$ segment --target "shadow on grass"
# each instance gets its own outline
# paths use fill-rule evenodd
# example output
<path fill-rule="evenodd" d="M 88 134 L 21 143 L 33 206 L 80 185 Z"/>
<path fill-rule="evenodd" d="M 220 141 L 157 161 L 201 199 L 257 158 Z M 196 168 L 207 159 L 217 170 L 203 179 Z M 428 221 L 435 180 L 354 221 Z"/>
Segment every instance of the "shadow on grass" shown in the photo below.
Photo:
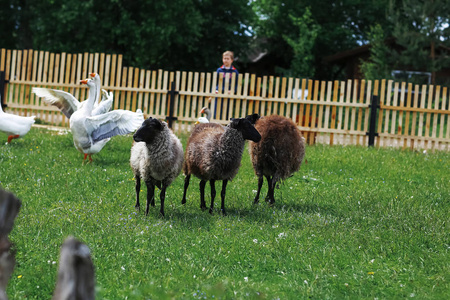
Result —
<path fill-rule="evenodd" d="M 282 203 L 281 201 L 272 206 L 264 202 L 254 205 L 238 208 L 234 206 L 225 207 L 226 211 L 226 216 L 222 215 L 220 211 L 220 204 L 215 206 L 212 216 L 209 212 L 209 204 L 208 210 L 202 211 L 198 206 L 194 212 L 192 207 L 185 207 L 181 205 L 174 208 L 166 207 L 166 220 L 180 221 L 190 227 L 198 227 L 201 223 L 201 227 L 205 229 L 215 225 L 218 218 L 227 218 L 231 221 L 234 219 L 241 219 L 253 224 L 272 222 L 274 214 L 283 219 L 283 215 L 299 217 L 319 214 L 323 216 L 329 216 L 333 218 L 341 218 L 343 215 L 339 212 L 335 206 L 329 205 L 322 205 L 311 203 Z"/>

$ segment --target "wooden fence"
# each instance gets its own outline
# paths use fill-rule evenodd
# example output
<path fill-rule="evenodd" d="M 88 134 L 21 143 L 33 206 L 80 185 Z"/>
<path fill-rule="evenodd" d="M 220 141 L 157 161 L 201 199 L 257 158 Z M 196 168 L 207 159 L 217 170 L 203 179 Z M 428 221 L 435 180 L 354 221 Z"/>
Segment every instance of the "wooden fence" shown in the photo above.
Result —
<path fill-rule="evenodd" d="M 122 55 L 97 53 L 51 53 L 42 51 L 1 49 L 0 70 L 5 72 L 5 102 L 8 112 L 23 115 L 36 115 L 41 121 L 52 125 L 68 127 L 68 121 L 56 108 L 45 104 L 30 91 L 33 86 L 48 87 L 68 91 L 81 101 L 87 97 L 86 87 L 79 84 L 80 80 L 86 78 L 90 72 L 100 73 L 103 88 L 114 93 L 114 108 L 132 110 L 141 109 L 145 115 L 163 119 L 168 116 L 170 101 L 174 101 L 174 131 L 189 131 L 196 121 L 203 106 L 209 106 L 214 113 L 213 121 L 225 124 L 230 117 L 240 117 L 256 112 L 262 115 L 281 114 L 294 120 L 310 145 L 314 143 L 368 145 L 368 137 L 371 100 L 377 96 L 380 104 L 377 113 L 375 146 L 390 147 L 450 150 L 450 131 L 448 127 L 450 111 L 447 87 L 427 85 L 422 86 L 384 80 L 367 81 L 363 80 L 323 81 L 270 76 L 258 77 L 253 74 L 239 74 L 237 80 L 228 80 L 214 72 L 208 73 L 138 69 L 122 65 Z M 172 99 L 168 94 L 173 81 L 177 96 Z"/>

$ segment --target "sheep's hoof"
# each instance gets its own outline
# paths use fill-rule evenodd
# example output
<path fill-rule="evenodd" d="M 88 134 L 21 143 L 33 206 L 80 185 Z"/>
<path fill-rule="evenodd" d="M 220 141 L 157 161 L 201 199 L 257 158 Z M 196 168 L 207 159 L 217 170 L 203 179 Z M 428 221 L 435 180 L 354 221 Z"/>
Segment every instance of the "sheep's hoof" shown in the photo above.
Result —
<path fill-rule="evenodd" d="M 213 209 L 211 208 L 210 207 L 209 212 L 212 216 L 213 214 Z"/>
<path fill-rule="evenodd" d="M 165 216 L 164 212 L 160 212 L 160 217 L 165 218 Z"/>
<path fill-rule="evenodd" d="M 254 204 L 255 205 L 259 204 L 259 199 L 254 199 L 253 205 Z"/>
<path fill-rule="evenodd" d="M 186 204 L 186 200 L 184 198 L 181 202 L 182 205 L 185 205 Z"/>
<path fill-rule="evenodd" d="M 223 216 L 226 216 L 227 214 L 225 210 L 223 209 L 221 209 L 221 212 Z"/>

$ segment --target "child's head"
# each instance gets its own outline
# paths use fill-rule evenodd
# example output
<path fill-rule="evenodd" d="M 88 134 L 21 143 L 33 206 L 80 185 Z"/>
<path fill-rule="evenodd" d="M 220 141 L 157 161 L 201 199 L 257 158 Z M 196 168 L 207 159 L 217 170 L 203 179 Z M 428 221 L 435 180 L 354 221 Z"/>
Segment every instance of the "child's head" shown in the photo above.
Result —
<path fill-rule="evenodd" d="M 232 64 L 234 60 L 234 53 L 231 51 L 225 51 L 222 56 L 222 59 L 224 66 L 228 68 L 231 67 Z"/>

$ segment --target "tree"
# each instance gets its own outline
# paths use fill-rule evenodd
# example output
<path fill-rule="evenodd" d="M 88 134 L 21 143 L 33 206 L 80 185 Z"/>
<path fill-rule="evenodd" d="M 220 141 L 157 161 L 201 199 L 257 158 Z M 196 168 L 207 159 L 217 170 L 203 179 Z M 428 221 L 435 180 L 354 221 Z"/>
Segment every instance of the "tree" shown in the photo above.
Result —
<path fill-rule="evenodd" d="M 0 31 L 3 38 L 2 47 L 15 48 L 30 48 L 58 52 L 102 52 L 124 54 L 124 63 L 141 68 L 174 70 L 207 71 L 215 70 L 221 62 L 221 54 L 226 50 L 234 50 L 237 56 L 242 56 L 247 52 L 250 36 L 248 27 L 253 21 L 254 12 L 250 6 L 238 0 L 223 1 L 215 0 L 183 0 L 163 1 L 141 0 L 129 1 L 107 0 L 89 0 L 85 1 L 73 0 L 7 0 L 0 5 L 8 13 L 0 15 Z"/>
<path fill-rule="evenodd" d="M 311 17 L 311 13 L 308 7 L 302 17 L 298 18 L 292 15 L 289 16 L 294 25 L 298 26 L 298 37 L 294 39 L 287 35 L 283 36 L 288 45 L 292 47 L 293 52 L 293 56 L 290 67 L 292 75 L 298 77 L 313 77 L 315 73 L 314 58 L 312 50 L 320 30 L 320 26 L 314 22 L 314 21 Z"/>
<path fill-rule="evenodd" d="M 316 28 L 317 34 L 309 53 L 313 58 L 316 78 L 331 79 L 340 76 L 338 72 L 323 62 L 323 57 L 359 46 L 369 40 L 367 35 L 370 26 L 379 23 L 384 27 L 387 22 L 385 15 L 385 8 L 389 0 L 376 1 L 358 0 L 346 0 L 340 1 L 328 0 L 318 1 L 296 0 L 258 0 L 251 3 L 259 18 L 255 26 L 256 36 L 267 38 L 266 48 L 275 55 L 280 66 L 286 69 L 290 68 L 295 52 L 293 48 L 294 44 L 287 42 L 297 40 L 299 44 L 303 43 L 299 39 L 305 39 L 305 44 L 311 43 L 311 36 L 305 35 L 299 35 L 299 28 L 289 16 L 301 19 L 308 7 L 311 13 L 311 24 L 317 24 L 321 28 Z"/>
<path fill-rule="evenodd" d="M 450 61 L 448 56 L 449 50 L 449 43 L 450 3 L 448 0 L 431 0 L 427 1 L 413 0 L 409 0 L 395 1 L 391 0 L 390 5 L 389 14 L 393 27 L 393 35 L 397 44 L 402 47 L 399 49 L 394 49 L 391 53 L 396 63 L 397 68 L 431 72 L 432 75 L 431 80 L 434 85 L 436 82 L 436 72 L 445 67 L 450 66 Z"/>
<path fill-rule="evenodd" d="M 381 25 L 377 24 L 377 25 L 371 27 L 369 34 L 368 34 L 371 47 L 370 48 L 370 56 L 369 60 L 361 61 L 361 65 L 360 67 L 365 79 L 371 80 L 380 79 L 387 79 L 391 77 L 391 73 L 393 62 L 390 55 L 390 49 L 386 43 L 386 37 Z"/>

